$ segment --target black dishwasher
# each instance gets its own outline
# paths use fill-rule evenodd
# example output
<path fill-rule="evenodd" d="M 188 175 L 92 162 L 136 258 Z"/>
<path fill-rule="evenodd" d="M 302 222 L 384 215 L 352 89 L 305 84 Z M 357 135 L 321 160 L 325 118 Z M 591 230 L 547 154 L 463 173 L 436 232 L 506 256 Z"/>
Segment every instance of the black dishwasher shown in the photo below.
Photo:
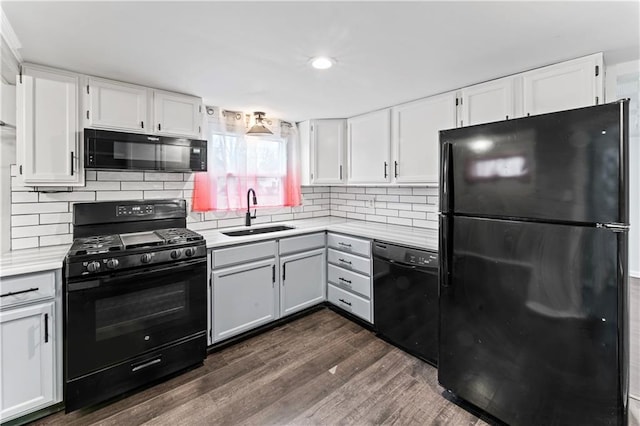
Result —
<path fill-rule="evenodd" d="M 374 241 L 373 256 L 374 322 L 377 334 L 384 339 L 406 351 L 436 366 L 438 357 L 438 252 L 410 248 L 378 241 Z"/>

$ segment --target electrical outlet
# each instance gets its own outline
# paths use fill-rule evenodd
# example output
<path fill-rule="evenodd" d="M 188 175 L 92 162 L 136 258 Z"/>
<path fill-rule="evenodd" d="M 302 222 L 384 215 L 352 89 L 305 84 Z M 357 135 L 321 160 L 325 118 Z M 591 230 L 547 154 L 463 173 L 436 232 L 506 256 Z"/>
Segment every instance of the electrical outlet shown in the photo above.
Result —
<path fill-rule="evenodd" d="M 374 201 L 375 201 L 374 197 L 368 198 L 370 199 L 365 200 L 365 207 L 368 208 L 374 208 Z"/>

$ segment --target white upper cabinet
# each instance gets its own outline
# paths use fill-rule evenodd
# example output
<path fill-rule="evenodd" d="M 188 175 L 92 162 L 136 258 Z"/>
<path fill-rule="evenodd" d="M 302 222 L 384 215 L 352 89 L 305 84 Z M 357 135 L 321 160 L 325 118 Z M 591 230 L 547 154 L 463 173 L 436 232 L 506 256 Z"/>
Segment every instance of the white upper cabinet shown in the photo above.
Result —
<path fill-rule="evenodd" d="M 465 126 L 498 121 L 514 118 L 516 114 L 515 106 L 514 91 L 515 82 L 516 78 L 512 76 L 479 84 L 461 89 L 461 116 L 459 120 L 460 126 Z"/>
<path fill-rule="evenodd" d="M 146 133 L 151 128 L 147 114 L 148 110 L 149 89 L 139 86 L 92 77 L 89 77 L 86 88 L 87 106 L 86 118 L 88 127 L 123 130 Z"/>
<path fill-rule="evenodd" d="M 396 183 L 437 183 L 439 178 L 439 157 L 440 153 L 439 136 L 439 131 L 456 127 L 456 98 L 455 93 L 451 92 L 394 107 L 392 111 L 393 115 L 393 143 L 394 159 L 392 171 Z"/>
<path fill-rule="evenodd" d="M 533 115 L 594 105 L 603 102 L 603 57 L 601 53 L 588 56 L 533 70 L 521 74 L 523 81 L 523 99 L 524 115 Z"/>
<path fill-rule="evenodd" d="M 202 104 L 201 99 L 196 97 L 174 93 L 154 90 L 154 133 L 175 136 L 183 136 L 200 137 L 202 121 Z"/>
<path fill-rule="evenodd" d="M 348 174 L 347 179 L 348 183 L 389 183 L 393 172 L 390 163 L 391 116 L 390 109 L 382 110 L 348 119 Z"/>
<path fill-rule="evenodd" d="M 346 135 L 346 120 L 342 119 L 334 120 L 312 120 L 310 129 L 311 135 L 312 159 L 312 184 L 338 184 L 344 182 L 344 159 Z"/>
<path fill-rule="evenodd" d="M 20 178 L 26 186 L 75 186 L 84 184 L 84 175 L 82 167 L 82 133 L 79 128 L 79 75 L 62 71 L 48 69 L 28 65 L 23 67 L 23 75 L 18 78 L 17 91 L 17 159 Z"/>

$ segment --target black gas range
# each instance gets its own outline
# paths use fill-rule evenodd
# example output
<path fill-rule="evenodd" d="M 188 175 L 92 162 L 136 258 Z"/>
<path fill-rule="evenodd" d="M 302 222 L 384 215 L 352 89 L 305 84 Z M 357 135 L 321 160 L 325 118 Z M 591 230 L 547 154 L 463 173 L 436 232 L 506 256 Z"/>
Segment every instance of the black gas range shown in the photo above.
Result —
<path fill-rule="evenodd" d="M 186 202 L 182 200 L 142 200 L 138 201 L 79 203 L 74 205 L 73 220 L 74 241 L 65 259 L 64 276 L 65 328 L 65 406 L 68 411 L 94 404 L 125 393 L 202 362 L 206 354 L 207 261 L 205 240 L 201 235 L 186 228 Z"/>

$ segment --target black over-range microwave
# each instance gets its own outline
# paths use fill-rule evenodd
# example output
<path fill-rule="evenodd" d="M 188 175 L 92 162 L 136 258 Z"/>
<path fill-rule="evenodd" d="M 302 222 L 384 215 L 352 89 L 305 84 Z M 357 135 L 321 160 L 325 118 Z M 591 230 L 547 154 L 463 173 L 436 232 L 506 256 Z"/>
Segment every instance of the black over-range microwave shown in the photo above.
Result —
<path fill-rule="evenodd" d="M 120 132 L 92 129 L 84 129 L 84 143 L 85 169 L 120 170 L 136 170 L 174 172 L 188 172 L 207 171 L 207 141 L 175 137 L 170 137 Z"/>

